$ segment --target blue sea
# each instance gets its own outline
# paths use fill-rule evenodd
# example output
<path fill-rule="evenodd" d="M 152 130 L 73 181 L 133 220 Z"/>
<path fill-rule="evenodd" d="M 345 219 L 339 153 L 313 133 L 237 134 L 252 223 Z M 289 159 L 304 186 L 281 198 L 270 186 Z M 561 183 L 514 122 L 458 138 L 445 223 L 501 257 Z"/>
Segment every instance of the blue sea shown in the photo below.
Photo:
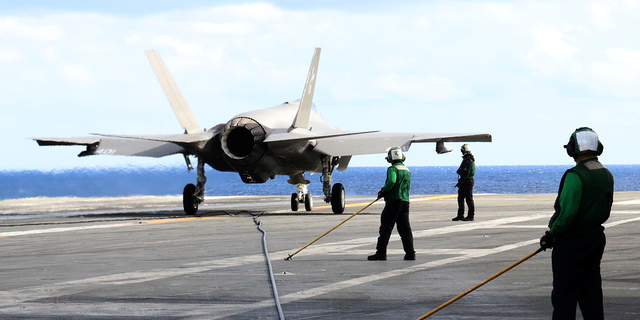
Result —
<path fill-rule="evenodd" d="M 11 199 L 33 197 L 58 197 L 65 196 L 90 197 L 148 195 L 180 195 L 185 184 L 196 182 L 196 171 L 189 172 L 183 167 L 137 168 L 130 167 L 118 169 L 85 169 L 53 171 L 0 171 L 0 199 Z M 562 175 L 569 166 L 477 166 L 474 193 L 556 193 Z M 295 186 L 287 184 L 288 177 L 280 176 L 263 184 L 244 184 L 236 173 L 217 172 L 209 168 L 207 175 L 206 194 L 210 196 L 255 195 L 288 195 L 296 191 Z M 457 166 L 432 167 L 410 167 L 412 174 L 411 194 L 456 194 Z M 386 176 L 386 167 L 351 167 L 346 172 L 334 172 L 334 183 L 344 183 L 347 195 L 375 195 L 384 183 Z M 640 191 L 640 165 L 607 165 L 615 178 L 615 191 Z M 322 195 L 322 185 L 319 174 L 306 175 L 311 182 L 308 190 L 314 195 Z"/>

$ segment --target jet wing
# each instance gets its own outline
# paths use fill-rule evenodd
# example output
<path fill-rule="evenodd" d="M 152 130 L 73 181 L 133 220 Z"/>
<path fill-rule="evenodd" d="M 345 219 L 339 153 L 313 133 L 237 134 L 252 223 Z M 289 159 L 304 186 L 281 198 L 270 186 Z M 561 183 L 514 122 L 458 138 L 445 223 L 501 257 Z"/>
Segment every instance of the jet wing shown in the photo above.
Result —
<path fill-rule="evenodd" d="M 100 141 L 99 137 L 51 137 L 47 138 L 30 138 L 35 141 L 41 146 L 59 146 L 80 145 L 89 145 L 96 144 Z"/>
<path fill-rule="evenodd" d="M 214 133 L 207 131 L 194 134 L 184 134 L 162 135 L 146 135 L 140 136 L 122 135 L 100 134 L 92 133 L 93 135 L 105 137 L 117 138 L 135 140 L 142 140 L 162 142 L 169 142 L 179 144 L 188 144 L 200 142 L 209 140 L 213 137 Z"/>
<path fill-rule="evenodd" d="M 493 137 L 489 134 L 482 134 L 460 133 L 416 133 L 411 140 L 413 142 L 478 142 L 491 142 Z"/>
<path fill-rule="evenodd" d="M 397 133 L 375 132 L 355 135 L 317 139 L 314 151 L 333 156 L 344 156 L 368 154 L 385 153 L 390 148 L 399 146 L 406 152 L 413 142 L 436 142 L 439 146 L 445 142 L 491 142 L 491 134 L 451 134 L 429 133 Z"/>
<path fill-rule="evenodd" d="M 403 146 L 403 150 L 407 151 L 414 133 L 395 133 L 375 132 L 373 133 L 336 137 L 321 139 L 316 140 L 316 144 L 314 151 L 320 152 L 332 156 L 343 156 L 369 154 L 384 153 L 391 147 L 399 146 Z"/>
<path fill-rule="evenodd" d="M 32 138 L 41 146 L 62 146 L 77 145 L 86 146 L 87 149 L 77 156 L 102 155 L 118 155 L 129 156 L 152 157 L 158 158 L 173 154 L 182 153 L 187 152 L 183 147 L 175 143 L 171 142 L 119 137 L 101 136 L 103 137 L 90 137 L 54 138 Z M 168 137 L 174 136 L 170 134 Z"/>

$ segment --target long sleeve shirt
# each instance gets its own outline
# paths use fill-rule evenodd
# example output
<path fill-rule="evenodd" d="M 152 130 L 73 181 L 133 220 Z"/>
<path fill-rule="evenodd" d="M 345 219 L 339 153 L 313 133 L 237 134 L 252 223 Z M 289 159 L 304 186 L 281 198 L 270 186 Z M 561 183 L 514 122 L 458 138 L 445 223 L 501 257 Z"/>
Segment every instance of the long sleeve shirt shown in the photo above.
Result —
<path fill-rule="evenodd" d="M 387 178 L 385 184 L 382 189 L 384 196 L 385 202 L 390 203 L 396 200 L 399 200 L 409 202 L 409 193 L 411 181 L 411 174 L 408 168 L 403 163 L 398 161 L 392 164 L 387 170 Z"/>
<path fill-rule="evenodd" d="M 609 218 L 613 197 L 613 178 L 610 172 L 597 160 L 590 160 L 579 164 L 575 167 L 568 170 L 562 179 L 558 197 L 555 206 L 556 211 L 549 223 L 549 233 L 554 236 L 576 233 L 584 233 L 597 231 L 602 229 L 602 224 Z"/>

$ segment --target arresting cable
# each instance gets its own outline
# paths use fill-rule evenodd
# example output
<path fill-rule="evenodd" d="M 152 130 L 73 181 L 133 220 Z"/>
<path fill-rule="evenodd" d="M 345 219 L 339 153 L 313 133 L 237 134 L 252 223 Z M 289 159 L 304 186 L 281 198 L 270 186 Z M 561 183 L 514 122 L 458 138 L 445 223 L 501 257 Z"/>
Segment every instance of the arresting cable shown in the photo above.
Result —
<path fill-rule="evenodd" d="M 257 228 L 263 235 L 262 239 L 263 249 L 264 254 L 267 266 L 271 284 L 271 286 L 277 310 L 279 315 L 279 319 L 284 320 L 285 318 L 282 309 L 273 272 L 272 266 L 270 260 L 267 247 L 266 238 L 266 232 L 261 228 L 262 222 L 257 220 L 258 216 L 253 217 L 254 222 L 257 226 Z"/>

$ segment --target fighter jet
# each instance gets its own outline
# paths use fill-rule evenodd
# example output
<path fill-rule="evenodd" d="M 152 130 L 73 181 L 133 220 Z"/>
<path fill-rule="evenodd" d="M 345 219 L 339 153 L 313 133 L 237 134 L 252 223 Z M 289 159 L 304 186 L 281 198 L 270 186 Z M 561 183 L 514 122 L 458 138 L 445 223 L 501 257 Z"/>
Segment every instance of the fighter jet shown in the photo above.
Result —
<path fill-rule="evenodd" d="M 312 197 L 307 188 L 310 183 L 304 173 L 320 173 L 323 185 L 324 201 L 331 204 L 332 211 L 337 214 L 343 213 L 345 206 L 345 187 L 340 183 L 332 184 L 332 175 L 335 169 L 340 172 L 346 170 L 352 157 L 356 155 L 384 153 L 392 147 L 400 146 L 406 152 L 414 142 L 435 142 L 437 154 L 450 152 L 451 148 L 445 146 L 444 142 L 491 142 L 491 134 L 441 133 L 388 133 L 377 131 L 347 131 L 327 124 L 318 111 L 313 99 L 321 48 L 315 48 L 302 96 L 299 100 L 288 101 L 272 107 L 239 114 L 228 121 L 207 129 L 199 124 L 158 52 L 152 49 L 145 52 L 179 122 L 185 132 L 181 134 L 135 136 L 128 135 L 96 134 L 91 136 L 63 138 L 32 138 L 41 146 L 80 145 L 87 148 L 77 156 L 102 155 L 114 155 L 152 157 L 162 157 L 175 154 L 183 154 L 189 172 L 193 168 L 189 157 L 197 158 L 197 175 L 196 184 L 187 184 L 183 191 L 183 205 L 186 215 L 193 215 L 204 200 L 205 186 L 205 164 L 218 171 L 237 172 L 244 183 L 264 183 L 278 175 L 289 176 L 288 183 L 296 186 L 298 191 L 291 195 L 291 210 L 296 212 L 302 203 L 306 211 L 311 211 L 313 206 Z"/>

